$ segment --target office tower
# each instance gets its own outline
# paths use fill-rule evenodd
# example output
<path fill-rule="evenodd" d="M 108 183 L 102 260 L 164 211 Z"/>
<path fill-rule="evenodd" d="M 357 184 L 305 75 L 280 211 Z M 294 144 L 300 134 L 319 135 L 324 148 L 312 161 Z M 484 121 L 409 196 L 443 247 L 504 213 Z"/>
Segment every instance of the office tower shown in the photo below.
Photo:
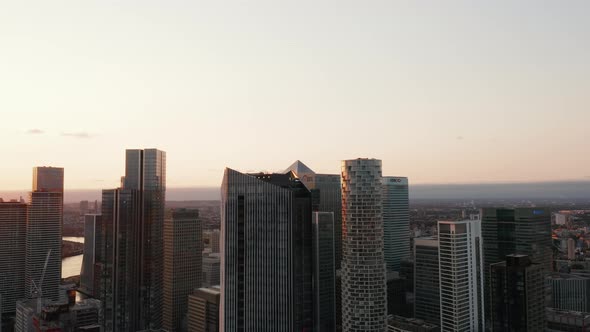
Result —
<path fill-rule="evenodd" d="M 556 273 L 547 278 L 551 291 L 551 302 L 550 306 L 556 309 L 583 312 L 590 312 L 590 275 L 586 273 L 573 274 L 561 273 Z"/>
<path fill-rule="evenodd" d="M 220 286 L 220 268 L 221 258 L 219 253 L 214 253 L 216 254 L 211 254 L 203 255 L 202 262 L 202 269 L 203 273 L 202 274 L 203 278 L 202 287 Z"/>
<path fill-rule="evenodd" d="M 63 213 L 63 185 L 64 173 L 63 168 L 45 167 L 34 167 L 33 172 L 33 190 L 30 194 L 30 201 L 28 211 L 28 218 L 26 230 L 25 261 L 25 295 L 30 296 L 41 288 L 43 297 L 54 300 L 59 299 L 59 287 L 61 279 L 61 257 Z M 47 265 L 42 285 L 40 283 L 46 260 L 47 258 Z"/>
<path fill-rule="evenodd" d="M 34 167 L 33 170 L 33 186 L 32 191 L 49 192 L 59 192 L 63 193 L 64 185 L 64 169 L 56 167 Z"/>
<path fill-rule="evenodd" d="M 440 327 L 442 331 L 484 331 L 484 327 L 483 270 L 481 235 L 481 224 L 479 220 L 467 220 L 463 221 L 438 221 L 439 247 L 439 262 L 441 317 Z"/>
<path fill-rule="evenodd" d="M 334 331 L 335 327 L 335 281 L 335 257 L 334 224 L 334 214 L 331 212 L 313 212 L 313 271 L 314 331 Z"/>
<path fill-rule="evenodd" d="M 567 241 L 567 248 L 568 256 L 568 260 L 575 260 L 576 256 L 576 242 L 574 239 L 570 238 Z"/>
<path fill-rule="evenodd" d="M 99 235 L 100 231 L 96 225 L 100 226 L 100 222 L 101 216 L 94 214 L 86 214 L 84 217 L 84 251 L 80 279 L 80 287 L 83 292 L 94 297 L 95 276 L 96 250 L 97 245 L 96 240 L 97 235 Z M 100 244 L 98 244 L 99 248 Z"/>
<path fill-rule="evenodd" d="M 481 220 L 485 274 L 485 281 L 486 315 L 490 316 L 490 265 L 504 260 L 507 255 L 514 254 L 528 255 L 533 263 L 541 264 L 546 274 L 552 270 L 552 251 L 551 214 L 541 208 L 528 208 L 506 209 L 486 208 L 481 211 Z"/>
<path fill-rule="evenodd" d="M 216 229 L 211 232 L 210 242 L 211 240 L 211 248 L 213 253 L 220 253 L 220 231 L 217 229 Z"/>
<path fill-rule="evenodd" d="M 186 314 L 188 303 L 188 297 L 195 288 L 201 287 L 202 269 L 202 253 L 203 249 L 202 234 L 202 228 L 198 210 L 177 209 L 172 211 L 171 219 L 166 220 L 164 226 L 164 273 L 163 328 L 169 331 L 180 331 L 182 318 Z"/>
<path fill-rule="evenodd" d="M 532 263 L 527 255 L 507 255 L 505 261 L 491 265 L 491 313 L 492 331 L 543 331 L 545 315 L 545 282 L 541 265 Z"/>
<path fill-rule="evenodd" d="M 0 325 L 2 322 L 2 316 L 9 314 L 14 314 L 16 310 L 16 301 L 22 299 L 25 295 L 25 285 L 24 281 L 25 267 L 25 254 L 24 249 L 26 242 L 27 205 L 23 203 L 14 201 L 8 202 L 4 202 L 0 199 Z"/>
<path fill-rule="evenodd" d="M 225 331 L 299 331 L 312 328 L 312 244 L 311 193 L 292 172 L 285 174 L 244 174 L 226 168 L 222 185 L 221 220 L 221 329 Z"/>
<path fill-rule="evenodd" d="M 102 190 L 102 221 L 101 232 L 102 242 L 100 268 L 102 277 L 100 298 L 104 303 L 104 313 L 106 329 L 118 331 L 135 331 L 146 329 L 160 328 L 162 321 L 163 247 L 163 227 L 166 179 L 166 153 L 155 149 L 126 150 L 126 172 L 123 180 L 124 188 Z"/>
<path fill-rule="evenodd" d="M 388 332 L 439 332 L 440 328 L 434 324 L 428 323 L 422 320 L 413 318 L 407 318 L 399 316 L 393 315 L 388 316 Z"/>
<path fill-rule="evenodd" d="M 404 177 L 394 177 L 388 176 L 383 178 L 383 214 L 384 244 L 385 260 L 387 265 L 387 269 L 391 271 L 399 271 L 401 261 L 410 258 L 410 233 L 409 210 L 409 198 L 408 179 Z"/>
<path fill-rule="evenodd" d="M 336 260 L 336 270 L 340 269 L 342 253 L 342 213 L 341 184 L 340 174 L 317 174 L 298 159 L 286 170 L 294 172 L 309 190 L 319 190 L 319 204 L 315 210 L 325 212 L 330 212 L 334 213 L 334 221 Z"/>
<path fill-rule="evenodd" d="M 414 280 L 415 284 L 414 289 L 414 317 L 436 325 L 440 325 L 440 293 L 439 270 L 439 247 L 437 238 L 416 238 L 414 242 L 415 261 L 414 264 Z"/>
<path fill-rule="evenodd" d="M 382 208 L 383 204 L 382 189 L 381 160 L 369 159 L 355 159 L 342 161 L 342 200 L 343 230 L 342 245 L 343 249 L 342 266 L 342 307 L 343 331 L 385 331 L 387 327 L 386 273 L 384 256 Z"/>
<path fill-rule="evenodd" d="M 388 315 L 396 315 L 406 317 L 413 317 L 413 311 L 410 311 L 411 307 L 408 305 L 406 297 L 405 279 L 401 278 L 398 272 L 392 271 L 387 271 L 387 309 Z"/>
<path fill-rule="evenodd" d="M 188 321 L 188 331 L 213 332 L 218 332 L 220 329 L 219 319 L 220 293 L 219 287 L 212 287 L 210 288 L 202 288 L 195 290 L 193 294 L 189 295 L 188 300 L 188 311 L 187 315 Z"/>

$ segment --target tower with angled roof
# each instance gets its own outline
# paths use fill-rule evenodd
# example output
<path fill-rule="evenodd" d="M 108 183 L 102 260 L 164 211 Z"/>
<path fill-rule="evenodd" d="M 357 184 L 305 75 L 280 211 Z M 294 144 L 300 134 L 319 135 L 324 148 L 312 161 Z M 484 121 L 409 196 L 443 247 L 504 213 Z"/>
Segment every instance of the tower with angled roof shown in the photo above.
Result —
<path fill-rule="evenodd" d="M 222 186 L 221 233 L 221 290 L 220 323 L 222 331 L 298 331 L 311 330 L 313 313 L 312 294 L 312 232 L 311 193 L 292 171 L 285 174 L 244 174 L 229 168 L 225 170 Z"/>

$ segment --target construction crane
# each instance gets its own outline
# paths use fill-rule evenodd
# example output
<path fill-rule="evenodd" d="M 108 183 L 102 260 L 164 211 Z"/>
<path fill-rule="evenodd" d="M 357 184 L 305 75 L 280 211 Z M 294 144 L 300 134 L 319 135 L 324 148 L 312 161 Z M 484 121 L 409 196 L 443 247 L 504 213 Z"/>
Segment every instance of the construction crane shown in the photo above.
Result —
<path fill-rule="evenodd" d="M 37 310 L 36 312 L 37 314 L 41 312 L 42 308 L 43 295 L 42 290 L 43 283 L 51 252 L 51 249 L 49 249 L 45 261 L 44 266 L 40 280 L 38 287 L 37 284 L 32 279 L 32 286 L 36 289 L 31 291 L 32 298 L 36 298 L 37 300 Z"/>

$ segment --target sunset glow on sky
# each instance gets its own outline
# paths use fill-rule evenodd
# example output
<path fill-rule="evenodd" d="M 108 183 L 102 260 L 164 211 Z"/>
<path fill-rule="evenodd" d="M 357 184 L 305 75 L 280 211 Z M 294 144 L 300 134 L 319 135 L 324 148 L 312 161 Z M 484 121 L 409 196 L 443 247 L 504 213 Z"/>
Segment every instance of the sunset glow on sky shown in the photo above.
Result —
<path fill-rule="evenodd" d="M 43 165 L 65 167 L 66 189 L 109 188 L 117 186 L 124 171 L 125 148 L 158 148 L 167 152 L 168 187 L 219 186 L 225 166 L 244 171 L 281 171 L 299 158 L 318 173 L 340 173 L 340 160 L 361 157 L 382 158 L 384 174 L 409 176 L 411 183 L 460 183 L 569 180 L 590 180 L 590 64 L 589 1 L 285 1 L 5 1 L 0 4 L 0 143 L 0 190 L 30 189 L 32 167 Z"/>

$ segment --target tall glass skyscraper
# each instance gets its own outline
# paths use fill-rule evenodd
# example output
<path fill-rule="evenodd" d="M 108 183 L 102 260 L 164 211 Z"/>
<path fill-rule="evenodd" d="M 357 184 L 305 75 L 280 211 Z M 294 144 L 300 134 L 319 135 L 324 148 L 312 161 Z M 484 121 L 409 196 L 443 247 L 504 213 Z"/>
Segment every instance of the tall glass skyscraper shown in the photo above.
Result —
<path fill-rule="evenodd" d="M 405 177 L 394 177 L 388 176 L 383 178 L 383 212 L 384 244 L 385 260 L 387 265 L 387 269 L 391 271 L 399 271 L 401 261 L 410 258 L 410 232 L 409 209 L 409 198 L 408 179 Z"/>
<path fill-rule="evenodd" d="M 86 214 L 84 217 L 85 228 L 84 229 L 84 251 L 80 279 L 80 288 L 82 288 L 86 294 L 94 296 L 95 274 L 96 252 L 97 244 L 96 237 L 101 234 L 97 226 L 99 227 L 101 222 L 101 215 L 91 214 Z M 98 246 L 100 249 L 100 244 Z"/>
<path fill-rule="evenodd" d="M 286 170 L 294 172 L 309 190 L 317 190 L 319 193 L 317 211 L 328 212 L 332 212 L 334 216 L 335 260 L 335 268 L 340 270 L 342 253 L 342 212 L 341 181 L 340 174 L 317 174 L 302 162 L 297 160 Z"/>
<path fill-rule="evenodd" d="M 49 167 L 34 167 L 33 172 L 33 190 L 30 194 L 26 232 L 25 295 L 28 297 L 39 288 L 42 290 L 42 296 L 55 301 L 59 300 L 59 288 L 61 280 L 61 265 L 63 214 L 63 188 L 64 172 L 63 168 Z M 49 256 L 43 284 L 39 285 L 44 268 L 46 259 Z"/>
<path fill-rule="evenodd" d="M 134 331 L 160 328 L 162 323 L 163 275 L 163 235 L 166 175 L 166 152 L 154 149 L 126 150 L 126 172 L 122 182 L 123 188 L 103 190 L 102 217 L 102 230 L 103 246 L 101 255 L 102 277 L 100 298 L 103 302 L 107 330 L 124 331 Z"/>
<path fill-rule="evenodd" d="M 415 310 L 414 317 L 433 324 L 440 325 L 440 293 L 439 270 L 439 250 L 437 238 L 416 238 L 414 244 L 415 261 L 414 266 L 414 276 Z"/>
<path fill-rule="evenodd" d="M 312 248 L 311 193 L 291 171 L 286 174 L 245 174 L 226 168 L 222 184 L 221 221 L 221 303 L 220 323 L 222 331 L 303 331 L 312 329 L 313 306 L 312 297 Z"/>
<path fill-rule="evenodd" d="M 490 265 L 504 261 L 506 256 L 513 254 L 527 255 L 533 263 L 540 264 L 542 268 L 538 273 L 548 274 L 552 269 L 553 260 L 551 222 L 551 213 L 541 208 L 527 208 L 507 209 L 485 208 L 481 212 L 481 223 L 482 230 L 485 279 L 486 317 L 491 317 Z"/>
<path fill-rule="evenodd" d="M 342 204 L 343 226 L 342 289 L 342 317 L 343 331 L 387 331 L 387 304 L 386 269 L 384 257 L 383 230 L 383 214 L 382 179 L 381 160 L 371 159 L 356 159 L 342 161 Z"/>
<path fill-rule="evenodd" d="M 334 229 L 334 216 L 332 212 L 313 212 L 313 274 L 314 320 L 314 331 L 335 331 L 336 315 L 335 311 L 336 307 L 335 286 L 336 281 L 335 268 L 335 252 Z"/>

